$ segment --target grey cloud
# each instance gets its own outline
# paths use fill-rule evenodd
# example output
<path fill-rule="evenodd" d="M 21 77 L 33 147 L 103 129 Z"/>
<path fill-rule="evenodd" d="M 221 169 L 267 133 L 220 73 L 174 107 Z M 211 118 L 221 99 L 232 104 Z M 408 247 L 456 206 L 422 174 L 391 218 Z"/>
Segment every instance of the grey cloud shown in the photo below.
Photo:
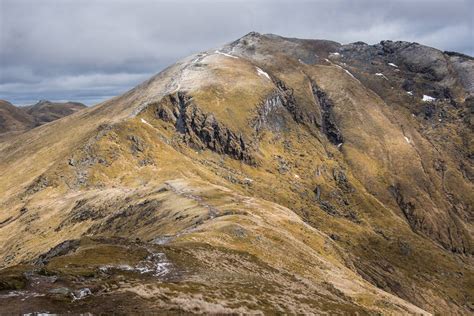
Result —
<path fill-rule="evenodd" d="M 263 33 L 271 33 L 294 37 L 329 39 L 345 43 L 359 40 L 372 43 L 385 39 L 414 41 L 441 49 L 463 52 L 470 55 L 474 55 L 473 20 L 474 2 L 469 0 L 453 0 L 449 1 L 433 0 L 366 0 L 352 1 L 348 0 L 318 1 L 288 0 L 266 1 L 209 0 L 205 1 L 179 0 L 171 1 L 133 0 L 0 0 L 0 98 L 8 99 L 17 104 L 31 103 L 38 99 L 67 99 L 81 101 L 92 104 L 110 96 L 122 93 L 179 59 L 192 53 L 224 44 L 254 30 Z"/>

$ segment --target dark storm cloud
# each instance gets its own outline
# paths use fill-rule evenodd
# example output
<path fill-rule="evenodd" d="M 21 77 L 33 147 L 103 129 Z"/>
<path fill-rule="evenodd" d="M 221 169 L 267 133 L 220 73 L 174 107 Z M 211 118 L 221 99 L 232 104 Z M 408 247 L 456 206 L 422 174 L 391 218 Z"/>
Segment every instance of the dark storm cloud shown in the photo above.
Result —
<path fill-rule="evenodd" d="M 91 104 L 123 92 L 156 73 L 176 60 L 192 53 L 218 46 L 242 36 L 252 30 L 264 33 L 273 33 L 293 37 L 329 39 L 345 43 L 359 40 L 372 43 L 385 39 L 414 41 L 445 50 L 457 51 L 473 55 L 473 20 L 474 2 L 469 0 L 402 0 L 396 1 L 366 0 L 300 1 L 296 0 L 276 1 L 209 1 L 93 0 L 0 0 L 0 97 L 18 104 L 26 104 L 45 98 L 57 100 L 66 99 L 82 101 Z"/>

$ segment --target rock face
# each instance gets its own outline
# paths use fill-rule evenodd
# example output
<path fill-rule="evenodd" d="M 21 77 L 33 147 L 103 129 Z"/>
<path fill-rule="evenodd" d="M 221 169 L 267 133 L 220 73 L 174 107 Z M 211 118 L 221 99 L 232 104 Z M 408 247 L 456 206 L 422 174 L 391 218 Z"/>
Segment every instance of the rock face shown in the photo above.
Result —
<path fill-rule="evenodd" d="M 334 115 L 332 111 L 333 106 L 333 102 L 328 98 L 327 94 L 323 91 L 314 83 L 311 84 L 312 91 L 315 98 L 319 103 L 322 114 L 322 121 L 321 125 L 322 131 L 328 138 L 331 143 L 335 145 L 339 145 L 343 143 L 343 138 L 341 133 L 334 120 Z"/>
<path fill-rule="evenodd" d="M 373 46 L 360 42 L 343 45 L 332 41 L 295 39 L 253 32 L 227 45 L 185 58 L 121 96 L 39 128 L 37 133 L 19 134 L 0 143 L 0 273 L 0 306 L 7 306 L 7 312 L 55 312 L 134 313 L 138 310 L 206 313 L 361 314 L 468 314 L 473 312 L 474 253 L 473 232 L 474 178 L 473 115 L 473 57 L 427 47 L 416 43 L 384 41 Z"/>
<path fill-rule="evenodd" d="M 204 113 L 192 100 L 183 93 L 178 93 L 175 95 L 170 95 L 168 99 L 157 105 L 156 112 L 157 117 L 165 121 L 173 124 L 178 132 L 183 135 L 185 141 L 197 148 L 202 150 L 207 148 L 220 154 L 225 154 L 236 159 L 244 161 L 248 163 L 252 163 L 253 159 L 250 152 L 250 148 L 241 134 L 238 135 L 217 120 L 212 113 Z"/>

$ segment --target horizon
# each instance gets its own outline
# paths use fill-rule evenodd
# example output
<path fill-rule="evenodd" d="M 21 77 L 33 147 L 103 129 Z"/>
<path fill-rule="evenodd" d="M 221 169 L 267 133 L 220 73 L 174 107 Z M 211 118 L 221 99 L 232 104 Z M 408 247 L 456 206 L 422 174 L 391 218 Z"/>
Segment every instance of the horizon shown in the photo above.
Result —
<path fill-rule="evenodd" d="M 220 46 L 237 39 L 252 31 L 296 38 L 332 40 L 344 44 L 361 41 L 372 45 L 384 40 L 415 42 L 444 51 L 453 51 L 470 56 L 474 55 L 473 23 L 470 14 L 474 9 L 474 3 L 466 0 L 445 1 L 433 0 L 393 0 L 382 3 L 374 0 L 365 0 L 356 4 L 347 0 L 337 1 L 248 1 L 157 1 L 141 0 L 128 3 L 124 1 L 64 1 L 0 0 L 0 98 L 20 106 L 30 105 L 44 99 L 56 102 L 69 101 L 80 102 L 90 106 L 124 93 L 182 58 L 198 52 Z M 34 15 L 21 15 L 26 10 L 35 11 Z M 176 24 L 176 16 L 182 17 Z"/>

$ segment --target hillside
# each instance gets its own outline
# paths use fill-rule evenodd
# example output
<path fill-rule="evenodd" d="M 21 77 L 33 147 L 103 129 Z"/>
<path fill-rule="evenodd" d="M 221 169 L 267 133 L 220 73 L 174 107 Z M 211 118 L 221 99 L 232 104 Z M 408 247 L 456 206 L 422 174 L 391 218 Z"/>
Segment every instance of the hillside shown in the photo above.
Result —
<path fill-rule="evenodd" d="M 229 44 L 185 58 L 127 93 L 12 138 L 0 144 L 0 268 L 0 303 L 7 312 L 91 312 L 96 313 L 152 311 L 220 313 L 463 314 L 474 313 L 473 234 L 473 166 L 474 58 L 413 43 L 384 41 L 373 46 L 361 42 L 344 45 L 326 40 L 303 40 L 251 33 Z"/>

